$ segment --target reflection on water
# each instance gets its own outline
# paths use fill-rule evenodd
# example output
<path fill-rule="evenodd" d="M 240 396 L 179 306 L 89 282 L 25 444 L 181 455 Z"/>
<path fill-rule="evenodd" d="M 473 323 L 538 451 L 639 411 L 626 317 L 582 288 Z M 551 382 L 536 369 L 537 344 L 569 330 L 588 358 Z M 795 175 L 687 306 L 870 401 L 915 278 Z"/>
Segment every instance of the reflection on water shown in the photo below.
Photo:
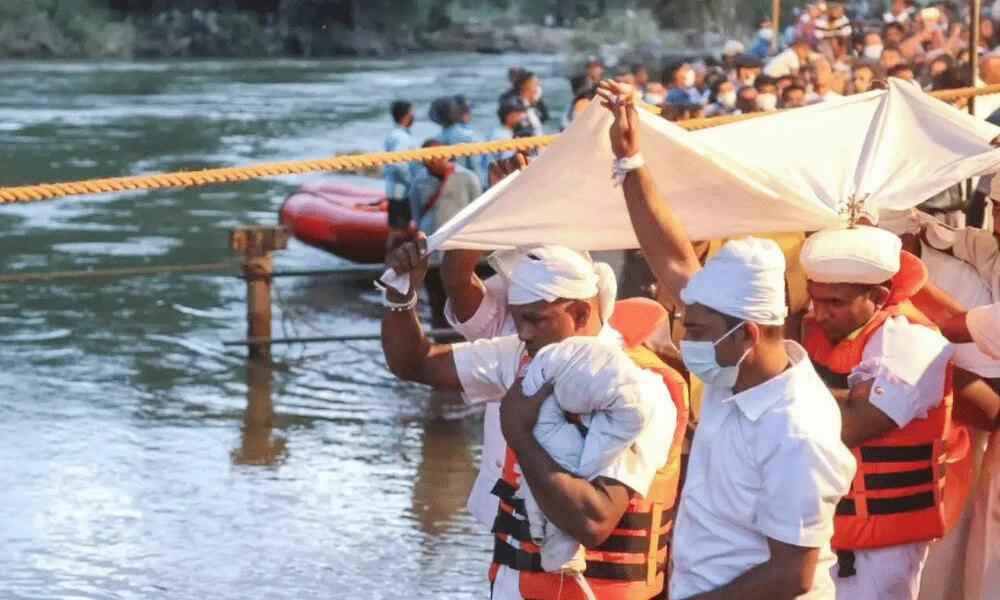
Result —
<path fill-rule="evenodd" d="M 450 398 L 431 396 L 427 389 L 399 382 L 386 371 L 377 342 L 275 347 L 275 368 L 245 365 L 244 349 L 226 349 L 220 341 L 245 335 L 245 285 L 223 273 L 0 284 L 0 565 L 0 599 L 83 598 L 400 598 L 484 598 L 491 540 L 463 509 L 481 446 L 481 417 Z M 453 90 L 471 94 L 476 127 L 488 131 L 509 65 L 521 62 L 540 73 L 551 106 L 565 105 L 567 93 L 552 58 L 440 55 L 393 61 L 196 61 L 128 63 L 0 62 L 0 185 L 287 159 L 380 147 L 390 101 L 400 95 L 418 103 L 418 139 L 436 131 L 423 117 L 431 97 Z M 228 230 L 242 224 L 273 224 L 282 197 L 316 174 L 194 189 L 166 189 L 0 207 L 0 273 L 219 261 L 229 257 Z M 275 335 L 375 330 L 379 296 L 368 286 L 309 277 L 276 282 Z M 295 243 L 275 255 L 276 269 L 316 269 L 337 264 L 332 257 Z"/>

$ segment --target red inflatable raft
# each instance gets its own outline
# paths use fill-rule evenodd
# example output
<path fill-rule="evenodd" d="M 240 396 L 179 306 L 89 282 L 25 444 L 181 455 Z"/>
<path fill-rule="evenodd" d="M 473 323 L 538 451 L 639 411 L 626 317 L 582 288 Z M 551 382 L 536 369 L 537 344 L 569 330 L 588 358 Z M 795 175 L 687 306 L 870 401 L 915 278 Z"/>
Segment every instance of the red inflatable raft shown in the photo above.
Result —
<path fill-rule="evenodd" d="M 316 181 L 302 186 L 297 192 L 286 199 L 279 212 L 280 223 L 286 226 L 292 235 L 304 243 L 326 250 L 336 255 L 358 263 L 380 263 L 384 261 L 388 229 L 387 203 L 384 188 L 367 187 L 334 181 Z"/>

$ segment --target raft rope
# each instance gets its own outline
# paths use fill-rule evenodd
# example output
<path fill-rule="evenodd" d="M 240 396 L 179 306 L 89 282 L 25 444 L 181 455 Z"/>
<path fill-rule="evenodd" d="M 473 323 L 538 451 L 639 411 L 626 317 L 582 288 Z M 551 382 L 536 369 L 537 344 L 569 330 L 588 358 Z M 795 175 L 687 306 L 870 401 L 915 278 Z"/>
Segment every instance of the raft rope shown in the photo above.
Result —
<path fill-rule="evenodd" d="M 105 178 L 70 182 L 48 183 L 0 188 L 0 204 L 36 201 L 68 196 L 181 186 L 198 186 L 216 183 L 236 182 L 265 177 L 323 171 L 355 170 L 402 162 L 422 161 L 428 159 L 449 159 L 469 155 L 525 151 L 549 145 L 556 139 L 556 134 L 506 140 L 457 144 L 391 152 L 382 152 L 288 161 L 233 167 L 166 173 Z M 775 114 L 771 111 L 717 117 L 692 119 L 676 123 L 686 130 L 697 130 Z M 1000 84 L 977 88 L 962 88 L 930 92 L 933 96 L 946 102 L 960 98 L 1000 93 Z M 659 107 L 644 105 L 653 112 L 660 113 Z"/>

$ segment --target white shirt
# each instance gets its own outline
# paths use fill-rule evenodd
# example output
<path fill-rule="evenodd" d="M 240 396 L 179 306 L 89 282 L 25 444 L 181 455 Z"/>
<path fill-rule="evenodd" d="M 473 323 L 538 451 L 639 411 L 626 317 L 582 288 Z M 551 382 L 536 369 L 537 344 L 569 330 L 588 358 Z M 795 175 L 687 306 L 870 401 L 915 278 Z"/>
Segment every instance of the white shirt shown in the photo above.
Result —
<path fill-rule="evenodd" d="M 770 557 L 767 538 L 794 545 L 821 549 L 811 589 L 802 599 L 834 598 L 835 592 L 829 569 L 837 561 L 830 547 L 835 506 L 848 491 L 856 469 L 854 457 L 841 441 L 841 415 L 836 403 L 799 344 L 785 342 L 792 366 L 780 375 L 760 385 L 733 396 L 732 389 L 706 386 L 703 395 L 700 423 L 694 438 L 676 523 L 670 598 L 682 598 L 719 588 Z"/>
<path fill-rule="evenodd" d="M 764 74 L 770 77 L 777 78 L 790 75 L 794 75 L 798 73 L 800 68 L 800 61 L 793 49 L 789 48 L 772 58 L 767 64 L 764 69 Z"/>
<path fill-rule="evenodd" d="M 945 338 L 931 328 L 910 323 L 905 317 L 893 317 L 886 320 L 865 345 L 860 363 L 853 368 L 847 382 L 852 386 L 858 381 L 875 378 L 870 397 L 870 402 L 893 420 L 898 427 L 903 428 L 913 419 L 926 417 L 928 411 L 939 405 L 942 399 L 948 363 L 953 353 L 953 348 Z"/>
<path fill-rule="evenodd" d="M 931 281 L 944 291 L 951 295 L 967 309 L 987 305 L 993 302 L 990 291 L 974 267 L 964 262 L 922 243 L 921 258 L 926 267 Z M 953 344 L 955 365 L 984 377 L 995 378 L 1000 377 L 1000 362 L 991 358 L 978 349 L 975 343 Z"/>
<path fill-rule="evenodd" d="M 467 509 L 487 530 L 491 529 L 498 510 L 498 498 L 490 492 L 501 474 L 506 448 L 506 443 L 501 432 L 499 416 L 499 402 L 486 403 L 484 415 L 484 438 L 479 471 L 467 502 Z M 473 341 L 517 334 L 514 323 L 508 309 L 506 284 L 500 276 L 492 276 L 484 282 L 484 296 L 473 316 L 463 323 L 455 317 L 450 299 L 446 300 L 444 311 L 446 319 L 453 328 L 467 340 Z"/>
<path fill-rule="evenodd" d="M 525 350 L 525 344 L 514 335 L 452 345 L 452 354 L 466 401 L 471 403 L 486 402 L 496 405 L 516 379 Z M 658 440 L 665 436 L 673 437 L 673 430 L 665 431 L 648 428 L 641 433 L 633 446 L 639 450 L 626 452 L 598 475 L 620 482 L 633 490 L 647 491 L 656 473 L 666 463 L 666 454 L 654 459 L 655 452 L 649 449 L 659 446 Z M 481 522 L 491 508 L 493 512 L 489 517 L 490 527 L 496 515 L 497 500 L 489 492 L 502 473 L 504 447 L 499 460 L 485 466 L 478 476 L 468 503 L 470 512 Z M 518 584 L 519 576 L 516 570 L 501 565 L 494 583 L 492 596 L 494 600 L 521 600 Z M 620 334 L 606 325 L 597 336 L 623 344 Z M 487 488 L 479 486 L 492 473 L 494 477 Z M 487 496 L 481 493 L 485 489 Z"/>

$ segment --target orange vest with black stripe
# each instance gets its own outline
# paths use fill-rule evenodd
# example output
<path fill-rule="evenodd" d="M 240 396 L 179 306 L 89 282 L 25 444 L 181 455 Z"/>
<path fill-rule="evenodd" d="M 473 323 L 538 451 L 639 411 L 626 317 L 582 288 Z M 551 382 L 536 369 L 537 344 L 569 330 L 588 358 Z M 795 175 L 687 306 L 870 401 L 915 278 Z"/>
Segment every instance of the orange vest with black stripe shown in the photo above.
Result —
<path fill-rule="evenodd" d="M 684 379 L 645 347 L 637 346 L 625 351 L 638 366 L 659 373 L 663 378 L 677 411 L 677 424 L 665 466 L 658 471 L 645 498 L 633 496 L 624 514 L 608 539 L 598 547 L 586 551 L 587 566 L 584 576 L 597 598 L 604 600 L 646 600 L 660 594 L 664 589 L 670 537 L 675 511 L 680 473 L 681 451 L 688 419 L 687 387 Z M 492 491 L 500 498 L 498 514 L 493 529 L 495 536 L 493 559 L 488 579 L 493 582 L 501 564 L 520 572 L 519 585 L 521 596 L 529 600 L 585 600 L 580 586 L 565 583 L 559 573 L 547 573 L 542 569 L 538 545 L 532 543 L 523 501 L 514 495 L 519 486 L 519 477 L 514 468 L 517 458 L 508 446 L 502 477 Z"/>
<path fill-rule="evenodd" d="M 831 544 L 836 550 L 854 550 L 885 547 L 940 538 L 957 522 L 967 495 L 971 479 L 971 455 L 968 451 L 968 433 L 965 428 L 951 422 L 952 390 L 952 367 L 949 363 L 941 401 L 923 418 L 914 419 L 902 429 L 894 427 L 884 434 L 851 449 L 858 463 L 858 468 L 849 493 L 838 504 L 834 519 L 834 534 Z M 858 334 L 833 345 L 815 321 L 807 318 L 804 327 L 804 345 L 819 374 L 832 389 L 847 389 L 847 375 L 861 362 L 864 346 L 888 318 L 901 316 L 915 324 L 936 328 L 908 299 L 882 309 Z"/>

